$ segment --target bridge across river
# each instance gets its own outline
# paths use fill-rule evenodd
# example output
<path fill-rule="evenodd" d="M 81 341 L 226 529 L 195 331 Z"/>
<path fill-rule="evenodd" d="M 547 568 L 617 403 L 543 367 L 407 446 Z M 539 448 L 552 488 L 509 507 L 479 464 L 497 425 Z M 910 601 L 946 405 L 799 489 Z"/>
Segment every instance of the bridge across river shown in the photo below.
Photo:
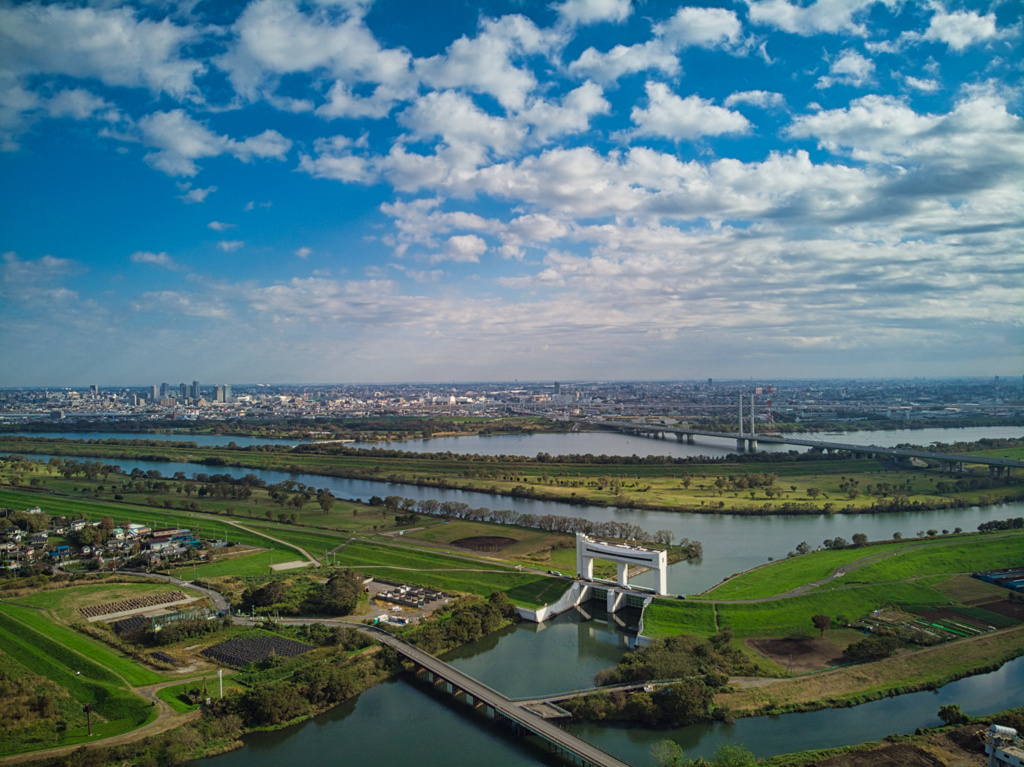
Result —
<path fill-rule="evenodd" d="M 971 455 L 945 453 L 917 448 L 897 448 L 826 441 L 778 434 L 731 432 L 724 432 L 678 426 L 671 426 L 624 420 L 596 419 L 587 419 L 586 423 L 604 428 L 663 439 L 668 434 L 674 435 L 678 441 L 693 444 L 695 435 L 736 441 L 737 449 L 742 452 L 746 449 L 757 451 L 758 441 L 770 443 L 809 447 L 828 451 L 847 451 L 857 458 L 866 458 L 882 455 L 938 461 L 948 473 L 962 472 L 966 463 L 989 466 L 990 475 L 994 477 L 1009 476 L 1012 468 L 1024 468 L 1024 461 Z"/>
<path fill-rule="evenodd" d="M 364 631 L 394 650 L 428 674 L 431 682 L 450 684 L 452 696 L 464 694 L 474 707 L 485 706 L 490 710 L 495 721 L 513 725 L 519 732 L 535 735 L 546 743 L 550 749 L 564 759 L 581 767 L 630 767 L 627 763 L 576 737 L 526 707 L 531 701 L 514 701 L 446 663 L 382 630 L 371 627 L 359 627 Z"/>

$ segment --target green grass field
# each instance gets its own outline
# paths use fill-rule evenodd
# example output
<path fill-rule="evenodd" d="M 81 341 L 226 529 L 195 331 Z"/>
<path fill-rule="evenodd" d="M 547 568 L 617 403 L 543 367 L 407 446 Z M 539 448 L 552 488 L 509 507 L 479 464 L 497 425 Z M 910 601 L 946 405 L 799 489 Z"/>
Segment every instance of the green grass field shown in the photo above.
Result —
<path fill-rule="evenodd" d="M 509 591 L 510 599 L 525 606 L 536 607 L 555 600 L 569 586 L 567 581 L 519 571 L 505 565 L 463 559 L 438 553 L 409 549 L 363 541 L 354 541 L 337 553 L 338 566 L 351 567 L 369 575 L 447 590 L 460 591 L 487 596 L 494 591 Z M 564 584 L 553 598 L 547 598 L 555 593 L 556 585 L 546 591 L 543 586 L 549 583 Z M 544 590 L 545 597 L 535 595 Z"/>
<path fill-rule="evenodd" d="M 163 583 L 132 583 L 109 582 L 93 584 L 85 583 L 66 588 L 59 588 L 41 591 L 15 599 L 18 604 L 41 608 L 52 612 L 61 622 L 68 623 L 85 620 L 79 612 L 79 608 L 126 599 L 163 593 L 178 591 L 177 587 Z"/>
<path fill-rule="evenodd" d="M 52 621 L 41 611 L 28 608 L 20 608 L 11 604 L 0 604 L 0 614 L 14 622 L 26 626 L 39 634 L 49 652 L 69 666 L 79 665 L 76 669 L 86 678 L 114 684 L 125 684 L 132 686 L 142 686 L 164 681 L 167 677 L 157 672 L 148 670 L 104 645 L 69 628 Z"/>
<path fill-rule="evenodd" d="M 924 608 L 948 605 L 949 597 L 935 588 L 926 579 L 912 583 L 858 587 L 825 593 L 815 592 L 795 597 L 755 603 L 732 604 L 690 600 L 681 601 L 657 599 L 644 612 L 645 635 L 653 637 L 662 637 L 685 633 L 710 636 L 723 626 L 730 626 L 737 637 L 767 637 L 812 636 L 817 632 L 810 619 L 813 615 L 821 613 L 833 617 L 844 614 L 852 620 L 875 609 L 888 606 Z"/>
<path fill-rule="evenodd" d="M 81 705 L 92 704 L 95 713 L 92 730 L 94 739 L 129 731 L 156 717 L 157 710 L 127 689 L 124 678 L 161 678 L 116 655 L 101 645 L 50 622 L 39 611 L 4 604 L 0 606 L 0 646 L 30 672 L 47 678 L 56 683 Z M 87 728 L 76 721 L 76 726 L 54 733 L 50 741 L 42 744 L 14 739 L 10 742 L 0 741 L 0 753 L 15 753 L 48 745 L 77 744 L 88 739 Z M 126 663 L 135 667 L 128 671 Z M 105 666 L 112 661 L 113 669 Z"/>
<path fill-rule="evenodd" d="M 934 574 L 966 573 L 1005 568 L 1024 563 L 1024 531 L 1009 533 L 977 535 L 968 538 L 939 541 L 920 549 L 909 548 L 901 553 L 852 572 L 843 580 L 867 583 L 885 583 Z M 835 581 L 830 587 L 838 586 L 840 581 Z"/>
<path fill-rule="evenodd" d="M 1017 532 L 905 541 L 896 543 L 814 552 L 782 560 L 734 577 L 705 594 L 705 598 L 719 600 L 740 600 L 759 599 L 786 593 L 800 586 L 827 578 L 841 568 L 864 558 L 878 558 L 877 562 L 855 569 L 818 587 L 822 591 L 839 589 L 854 583 L 884 583 L 931 575 L 970 572 L 1007 567 L 1024 561 L 1024 531 Z"/>
<path fill-rule="evenodd" d="M 668 637 L 683 634 L 693 634 L 706 637 L 714 635 L 718 630 L 714 605 L 708 603 L 689 600 L 656 599 L 643 611 L 644 635 L 652 637 Z"/>

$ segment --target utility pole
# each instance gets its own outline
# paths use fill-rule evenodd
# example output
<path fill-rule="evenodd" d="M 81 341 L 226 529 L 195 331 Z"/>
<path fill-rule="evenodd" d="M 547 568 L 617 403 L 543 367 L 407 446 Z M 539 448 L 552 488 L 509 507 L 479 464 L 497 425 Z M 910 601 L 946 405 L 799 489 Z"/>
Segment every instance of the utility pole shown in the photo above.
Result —
<path fill-rule="evenodd" d="M 83 710 L 87 715 L 88 736 L 92 736 L 91 727 L 91 714 L 93 707 L 91 703 L 87 703 L 83 706 Z"/>

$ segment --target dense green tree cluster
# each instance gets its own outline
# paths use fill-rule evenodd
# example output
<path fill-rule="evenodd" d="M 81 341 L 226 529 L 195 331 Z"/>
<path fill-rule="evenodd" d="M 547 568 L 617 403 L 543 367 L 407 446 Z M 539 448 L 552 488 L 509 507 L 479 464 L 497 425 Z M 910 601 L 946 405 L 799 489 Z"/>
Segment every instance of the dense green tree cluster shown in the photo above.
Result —
<path fill-rule="evenodd" d="M 749 674 L 755 671 L 755 664 L 739 650 L 732 646 L 733 635 L 730 627 L 726 627 L 709 639 L 688 635 L 682 635 L 656 641 L 651 644 L 625 654 L 616 667 L 599 673 L 596 681 L 600 684 L 614 684 L 654 680 L 677 679 L 685 677 L 702 678 L 716 687 L 726 684 L 728 674 Z"/>
<path fill-rule="evenodd" d="M 729 712 L 715 709 L 713 700 L 715 692 L 728 683 L 729 674 L 755 674 L 757 666 L 732 645 L 732 631 L 727 628 L 709 639 L 685 635 L 658 641 L 625 655 L 616 668 L 601 672 L 597 678 L 598 683 L 607 685 L 671 679 L 678 680 L 652 691 L 613 691 L 575 698 L 561 704 L 576 717 L 585 720 L 626 720 L 651 725 L 671 726 L 688 724 L 713 718 L 729 718 Z"/>
<path fill-rule="evenodd" d="M 402 638 L 434 655 L 476 640 L 510 623 L 517 615 L 515 607 L 504 592 L 493 592 L 487 600 L 471 597 L 462 598 L 452 605 L 442 608 L 435 613 L 436 619 L 407 632 Z"/>
<path fill-rule="evenodd" d="M 333 637 L 339 640 L 334 650 L 325 655 L 321 651 L 289 660 L 273 657 L 255 666 L 246 676 L 252 686 L 240 694 L 214 700 L 208 713 L 214 717 L 236 716 L 248 727 L 262 727 L 279 725 L 323 710 L 356 694 L 377 682 L 393 669 L 393 658 L 386 653 L 348 657 L 348 652 L 370 643 L 365 637 L 338 633 Z M 260 670 L 274 669 L 285 665 L 287 678 L 279 679 L 280 673 L 272 673 L 269 679 L 261 679 Z"/>
<path fill-rule="evenodd" d="M 150 643 L 162 646 L 174 644 L 178 642 L 219 632 L 229 623 L 223 620 L 211 620 L 199 618 L 173 622 L 166 625 L 157 631 L 150 630 L 146 632 L 146 638 Z"/>
<path fill-rule="evenodd" d="M 757 761 L 752 753 L 740 745 L 725 743 L 719 746 L 713 758 L 709 761 L 700 756 L 695 760 L 687 759 L 681 747 L 673 741 L 665 739 L 651 747 L 651 755 L 657 767 L 755 767 Z"/>
<path fill-rule="evenodd" d="M 1016 518 L 1009 518 L 1005 520 L 993 520 L 979 524 L 978 529 L 981 532 L 987 532 L 1016 529 L 1024 528 L 1024 518 L 1018 517 Z"/>
<path fill-rule="evenodd" d="M 850 645 L 843 650 L 843 655 L 853 661 L 866 660 L 875 660 L 891 656 L 902 646 L 900 640 L 894 637 L 877 635 L 872 635 L 860 641 Z"/>
<path fill-rule="evenodd" d="M 305 576 L 289 580 L 277 578 L 258 584 L 250 584 L 242 594 L 238 607 L 243 612 L 292 615 L 305 614 L 343 616 L 351 614 L 357 606 L 362 589 L 362 576 L 354 571 L 340 570 L 332 573 L 325 584 Z"/>

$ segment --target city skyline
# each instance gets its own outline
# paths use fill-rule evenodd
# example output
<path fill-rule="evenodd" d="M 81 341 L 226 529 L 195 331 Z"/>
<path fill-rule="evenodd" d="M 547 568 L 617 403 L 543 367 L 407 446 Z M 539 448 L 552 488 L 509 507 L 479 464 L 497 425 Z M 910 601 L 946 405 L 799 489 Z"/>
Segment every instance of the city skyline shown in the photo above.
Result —
<path fill-rule="evenodd" d="M 0 388 L 175 380 L 175 371 L 190 370 L 189 380 L 235 382 L 419 382 L 857 378 L 1021 376 L 1024 357 L 1021 264 L 1024 161 L 1024 121 L 1021 117 L 1022 25 L 1016 3 L 856 0 L 800 4 L 779 0 L 747 0 L 726 6 L 599 0 L 422 4 L 404 0 L 308 3 L 254 0 L 245 4 L 14 4 L 0 5 L 0 365 Z"/>

